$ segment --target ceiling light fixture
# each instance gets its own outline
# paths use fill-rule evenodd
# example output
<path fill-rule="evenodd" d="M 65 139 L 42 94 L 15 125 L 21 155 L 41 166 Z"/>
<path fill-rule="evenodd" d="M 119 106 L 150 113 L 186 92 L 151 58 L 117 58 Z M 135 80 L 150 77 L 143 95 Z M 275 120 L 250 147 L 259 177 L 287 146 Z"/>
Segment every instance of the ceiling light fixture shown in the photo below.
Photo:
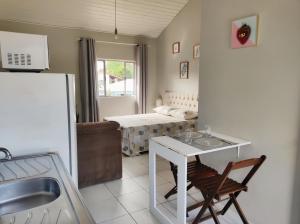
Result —
<path fill-rule="evenodd" d="M 118 39 L 118 35 L 117 24 L 117 7 L 116 0 L 115 1 L 115 31 L 114 32 L 116 41 Z"/>

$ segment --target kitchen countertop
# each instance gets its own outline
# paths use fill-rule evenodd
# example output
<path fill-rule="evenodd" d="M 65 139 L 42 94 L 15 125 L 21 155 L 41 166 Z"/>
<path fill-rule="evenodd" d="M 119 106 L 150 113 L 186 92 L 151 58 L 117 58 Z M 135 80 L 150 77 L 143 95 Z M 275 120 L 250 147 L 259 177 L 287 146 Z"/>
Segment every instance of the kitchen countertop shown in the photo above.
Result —
<path fill-rule="evenodd" d="M 44 224 L 95 224 L 95 223 L 84 203 L 79 192 L 72 181 L 58 154 L 52 153 L 47 154 L 35 155 L 20 157 L 16 157 L 11 160 L 1 161 L 0 164 L 0 224 L 35 224 L 39 223 Z M 7 202 L 7 196 L 6 191 L 9 194 L 16 189 L 10 189 L 10 187 L 23 181 L 42 180 L 48 178 L 47 180 L 55 180 L 58 184 L 60 191 L 58 197 L 51 202 L 31 208 L 26 210 L 22 210 L 10 213 L 5 210 L 5 206 Z"/>

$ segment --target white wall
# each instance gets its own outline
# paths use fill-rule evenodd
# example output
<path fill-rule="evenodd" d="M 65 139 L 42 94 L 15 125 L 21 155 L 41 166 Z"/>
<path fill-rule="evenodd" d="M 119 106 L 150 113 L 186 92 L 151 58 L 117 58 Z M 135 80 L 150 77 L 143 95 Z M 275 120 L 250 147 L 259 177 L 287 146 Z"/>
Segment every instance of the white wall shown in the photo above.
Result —
<path fill-rule="evenodd" d="M 268 223 L 277 224 L 299 224 L 300 198 L 299 172 L 300 168 L 299 136 L 300 100 L 300 12 L 300 0 L 203 0 L 202 9 L 201 50 L 199 88 L 199 109 L 200 113 L 199 120 L 201 124 L 208 124 L 216 131 L 251 140 L 252 146 L 243 151 L 241 159 L 259 156 L 264 154 L 268 157 L 266 162 L 250 184 L 248 193 L 243 193 L 240 198 L 240 202 L 250 220 L 256 224 L 264 224 Z M 234 50 L 230 48 L 230 42 L 231 20 L 258 13 L 260 17 L 259 42 L 258 47 Z M 215 166 L 224 167 L 226 162 L 235 158 L 235 154 L 221 153 L 216 153 L 207 157 L 206 162 Z"/>
<path fill-rule="evenodd" d="M 95 32 L 79 29 L 68 29 L 46 26 L 30 24 L 8 21 L 0 20 L 0 30 L 6 31 L 39 34 L 47 35 L 48 39 L 50 59 L 50 70 L 47 72 L 58 73 L 68 73 L 76 75 L 76 95 L 77 111 L 81 112 L 79 72 L 79 45 L 78 40 L 82 37 L 89 37 L 104 41 L 114 41 L 114 34 Z M 147 91 L 148 101 L 147 107 L 149 112 L 155 103 L 156 93 L 156 40 L 140 36 L 131 36 L 119 35 L 118 42 L 135 43 L 143 42 L 148 44 L 148 68 L 149 86 Z M 105 44 L 97 43 L 96 48 L 96 53 L 98 57 L 113 59 L 134 60 L 135 56 L 134 48 L 129 46 Z M 112 98 L 110 108 L 113 115 L 118 111 L 119 111 L 117 102 L 116 104 Z M 132 112 L 132 101 L 128 101 L 129 105 L 124 109 Z M 107 111 L 102 111 L 101 104 L 100 102 L 100 113 L 107 113 Z"/>
<path fill-rule="evenodd" d="M 100 120 L 103 120 L 104 117 L 111 116 L 131 115 L 136 113 L 136 100 L 134 96 L 115 96 L 113 97 L 99 97 L 100 110 L 101 110 L 100 115 Z"/>
<path fill-rule="evenodd" d="M 137 105 L 135 97 L 121 96 L 119 97 L 100 97 L 98 103 L 99 106 L 100 120 L 107 116 L 115 116 L 137 114 Z M 135 40 L 131 40 L 132 43 L 137 43 L 142 42 L 147 44 L 148 54 L 148 65 L 147 70 L 148 74 L 147 99 L 147 112 L 151 112 L 153 107 L 155 106 L 156 94 L 157 89 L 156 86 L 156 40 L 147 38 L 140 37 Z M 135 46 L 121 45 L 107 44 L 101 43 L 97 43 L 96 50 L 97 58 L 110 59 L 130 60 L 135 61 L 136 53 Z"/>
<path fill-rule="evenodd" d="M 187 4 L 163 32 L 159 37 L 157 43 L 157 84 L 158 92 L 162 93 L 167 90 L 182 92 L 198 93 L 199 66 L 199 59 L 193 59 L 193 45 L 200 43 L 200 34 L 201 12 L 201 0 L 190 0 Z M 190 66 L 189 79 L 179 79 L 179 69 L 180 61 L 189 61 Z M 181 52 L 178 54 L 172 54 L 172 43 L 179 41 L 181 45 Z"/>
<path fill-rule="evenodd" d="M 123 45 L 117 44 L 103 43 L 100 42 L 96 43 L 96 54 L 98 58 L 105 59 L 113 59 L 126 60 L 130 60 L 135 61 L 135 46 L 133 45 Z"/>
<path fill-rule="evenodd" d="M 107 97 L 98 97 L 98 102 L 100 118 L 100 121 L 102 121 L 104 117 L 110 116 L 129 115 L 136 113 L 136 101 L 135 97 L 127 96 Z M 96 43 L 96 52 L 97 58 L 102 59 L 130 60 L 135 61 L 135 45 L 118 45 L 107 43 Z"/>

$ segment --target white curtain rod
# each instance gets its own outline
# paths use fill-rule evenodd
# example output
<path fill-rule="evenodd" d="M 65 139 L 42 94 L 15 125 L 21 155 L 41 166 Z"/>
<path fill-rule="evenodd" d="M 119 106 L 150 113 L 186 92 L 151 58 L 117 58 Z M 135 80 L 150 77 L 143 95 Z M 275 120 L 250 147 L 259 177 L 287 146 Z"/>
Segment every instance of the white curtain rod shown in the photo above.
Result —
<path fill-rule="evenodd" d="M 99 43 L 113 44 L 120 45 L 135 46 L 140 45 L 137 43 L 128 43 L 120 42 L 106 41 L 97 40 L 94 42 Z M 79 42 L 81 39 L 78 39 Z"/>
<path fill-rule="evenodd" d="M 104 43 L 111 44 L 122 45 L 135 46 L 140 44 L 137 43 L 130 43 L 118 42 L 108 41 L 104 41 L 96 40 L 96 43 Z"/>

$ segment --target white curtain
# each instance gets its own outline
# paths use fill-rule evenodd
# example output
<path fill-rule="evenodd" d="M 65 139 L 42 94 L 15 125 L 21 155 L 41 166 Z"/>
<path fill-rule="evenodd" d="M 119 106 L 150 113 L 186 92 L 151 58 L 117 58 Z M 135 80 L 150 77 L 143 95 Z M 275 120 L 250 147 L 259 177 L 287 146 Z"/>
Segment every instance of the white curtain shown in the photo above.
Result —
<path fill-rule="evenodd" d="M 137 71 L 136 82 L 137 98 L 138 112 L 139 114 L 146 113 L 147 93 L 147 45 L 145 44 L 139 44 L 136 48 L 136 61 Z"/>
<path fill-rule="evenodd" d="M 97 99 L 97 77 L 95 45 L 95 40 L 88 38 L 81 38 L 80 43 L 80 77 L 81 97 L 82 111 L 81 122 L 95 122 L 99 121 L 99 115 Z"/>

